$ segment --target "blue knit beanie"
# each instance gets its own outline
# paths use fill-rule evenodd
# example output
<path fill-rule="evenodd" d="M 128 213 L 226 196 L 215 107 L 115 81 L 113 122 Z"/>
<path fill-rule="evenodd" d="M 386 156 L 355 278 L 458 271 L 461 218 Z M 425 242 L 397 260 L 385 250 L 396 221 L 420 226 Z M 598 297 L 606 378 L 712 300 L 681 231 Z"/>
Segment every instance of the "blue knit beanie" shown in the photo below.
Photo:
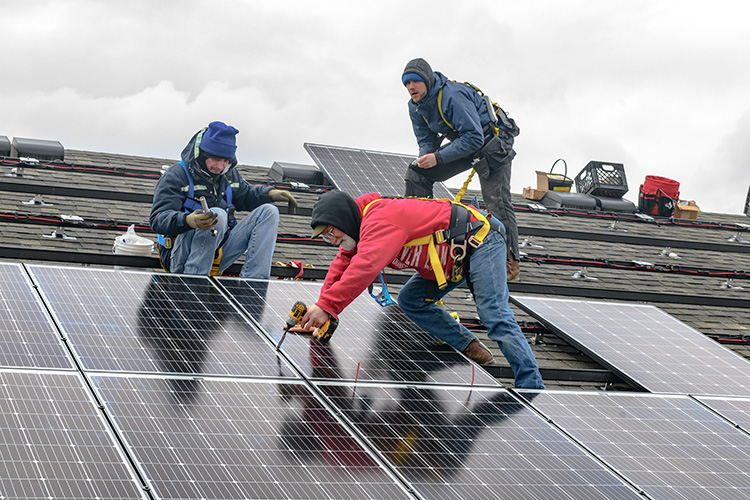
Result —
<path fill-rule="evenodd" d="M 424 80 L 421 76 L 416 73 L 405 73 L 402 77 L 402 81 L 403 85 L 406 85 L 408 81 L 420 81 L 424 82 Z"/>
<path fill-rule="evenodd" d="M 203 135 L 198 148 L 210 155 L 221 158 L 234 159 L 236 151 L 236 135 L 239 131 L 235 128 L 219 121 L 214 121 L 209 124 L 207 129 Z"/>

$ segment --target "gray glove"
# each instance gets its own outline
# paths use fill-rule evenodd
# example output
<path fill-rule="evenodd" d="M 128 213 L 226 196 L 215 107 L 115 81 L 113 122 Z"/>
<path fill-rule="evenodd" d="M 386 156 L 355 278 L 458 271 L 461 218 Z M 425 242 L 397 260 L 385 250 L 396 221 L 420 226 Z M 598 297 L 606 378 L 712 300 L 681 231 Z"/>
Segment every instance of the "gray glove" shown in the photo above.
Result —
<path fill-rule="evenodd" d="M 186 221 L 189 226 L 194 229 L 210 229 L 216 224 L 217 214 L 212 211 L 206 212 L 199 208 L 192 213 L 187 215 Z"/>
<path fill-rule="evenodd" d="M 268 196 L 271 201 L 276 202 L 288 202 L 288 213 L 293 215 L 296 211 L 297 203 L 295 199 L 290 192 L 278 189 L 273 189 L 268 192 Z"/>

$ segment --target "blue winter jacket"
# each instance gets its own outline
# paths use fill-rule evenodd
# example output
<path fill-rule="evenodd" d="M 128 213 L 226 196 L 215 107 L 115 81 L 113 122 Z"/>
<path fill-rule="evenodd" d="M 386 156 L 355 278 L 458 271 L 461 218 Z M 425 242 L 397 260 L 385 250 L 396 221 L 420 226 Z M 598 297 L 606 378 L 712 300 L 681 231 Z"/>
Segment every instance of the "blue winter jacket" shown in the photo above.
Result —
<path fill-rule="evenodd" d="M 459 136 L 439 152 L 441 162 L 445 163 L 476 154 L 484 143 L 483 126 L 492 121 L 483 98 L 469 86 L 461 83 L 450 81 L 441 73 L 436 71 L 434 83 L 423 100 L 417 103 L 409 100 L 409 112 L 415 134 L 419 147 L 419 156 L 437 151 L 439 146 L 439 134 Z M 450 128 L 442 118 L 438 109 L 438 93 L 443 89 L 441 98 L 443 114 L 455 131 Z"/>
<path fill-rule="evenodd" d="M 194 199 L 198 200 L 201 196 L 205 197 L 209 207 L 218 207 L 227 210 L 226 190 L 231 183 L 232 203 L 238 211 L 251 211 L 263 204 L 272 202 L 267 195 L 271 187 L 250 184 L 242 178 L 236 167 L 236 158 L 228 171 L 213 178 L 202 174 L 195 167 L 196 133 L 181 153 L 182 160 L 188 168 L 194 180 Z M 156 185 L 150 217 L 150 226 L 154 232 L 168 236 L 175 236 L 193 229 L 186 222 L 187 214 L 183 206 L 189 190 L 189 180 L 183 168 L 178 162 L 170 166 L 162 175 Z"/>

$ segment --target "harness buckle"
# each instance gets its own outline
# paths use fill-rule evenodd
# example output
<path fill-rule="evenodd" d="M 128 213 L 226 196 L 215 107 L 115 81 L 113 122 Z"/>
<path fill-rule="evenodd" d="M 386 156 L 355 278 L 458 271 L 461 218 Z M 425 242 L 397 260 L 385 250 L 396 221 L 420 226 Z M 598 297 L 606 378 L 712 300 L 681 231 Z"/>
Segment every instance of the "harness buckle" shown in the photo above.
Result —
<path fill-rule="evenodd" d="M 455 240 L 451 240 L 450 251 L 450 256 L 455 260 L 462 260 L 466 255 L 466 240 L 461 244 L 456 244 Z M 455 254 L 456 250 L 460 250 L 460 255 Z"/>
<path fill-rule="evenodd" d="M 482 241 L 478 240 L 474 235 L 470 235 L 468 239 L 468 243 L 471 247 L 475 249 L 479 247 L 482 243 Z"/>

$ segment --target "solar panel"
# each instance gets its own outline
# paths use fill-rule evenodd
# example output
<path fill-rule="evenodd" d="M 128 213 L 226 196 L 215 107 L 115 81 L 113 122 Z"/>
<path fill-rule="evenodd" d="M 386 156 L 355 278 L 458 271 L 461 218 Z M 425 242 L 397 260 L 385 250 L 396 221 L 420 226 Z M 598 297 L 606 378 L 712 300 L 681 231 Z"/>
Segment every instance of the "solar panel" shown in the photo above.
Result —
<path fill-rule="evenodd" d="M 383 196 L 403 196 L 405 191 L 405 183 L 404 178 L 408 165 L 417 157 L 398 154 L 305 143 L 304 147 L 317 165 L 336 188 L 355 197 L 368 193 L 376 192 Z M 433 184 L 433 198 L 454 198 L 449 190 L 439 181 Z"/>
<path fill-rule="evenodd" d="M 93 399 L 78 373 L 16 371 L 0 370 L 0 498 L 17 500 L 66 499 L 145 499 L 142 488 Z"/>
<path fill-rule="evenodd" d="M 21 264 L 0 263 L 0 366 L 72 369 L 73 363 L 58 334 L 37 293 L 32 289 L 31 282 Z"/>
<path fill-rule="evenodd" d="M 110 371 L 167 372 L 212 375 L 247 376 L 297 376 L 291 367 L 274 351 L 273 347 L 207 277 L 31 265 L 29 269 L 64 334 L 85 369 Z"/>
<path fill-rule="evenodd" d="M 750 433 L 750 398 L 732 398 L 697 396 L 695 398 L 739 427 Z"/>
<path fill-rule="evenodd" d="M 418 385 L 343 385 L 323 382 L 315 384 L 333 405 L 407 481 L 422 498 L 436 499 L 457 498 L 465 499 L 486 498 L 541 499 L 618 499 L 641 498 L 634 490 L 582 449 L 503 389 L 443 388 Z"/>
<path fill-rule="evenodd" d="M 499 385 L 496 379 L 449 346 L 438 343 L 437 339 L 412 323 L 395 304 L 382 308 L 365 292 L 348 306 L 339 316 L 339 326 L 328 344 L 322 344 L 307 334 L 287 334 L 281 349 L 306 376 L 316 379 L 411 382 L 466 385 Z M 219 282 L 268 336 L 274 343 L 278 343 L 283 333 L 283 327 L 293 304 L 298 300 L 310 305 L 316 303 L 322 284 L 301 281 L 273 281 L 269 282 L 231 278 L 217 278 Z"/>
<path fill-rule="evenodd" d="M 512 295 L 511 300 L 543 323 L 550 329 L 633 384 L 652 392 L 715 395 L 750 395 L 750 362 L 654 306 L 638 304 L 549 298 Z"/>
<path fill-rule="evenodd" d="M 532 392 L 532 405 L 652 498 L 659 499 L 747 499 L 750 483 L 750 436 L 740 431 L 688 396 L 623 393 L 597 393 L 544 391 L 540 393 Z"/>
<path fill-rule="evenodd" d="M 259 499 L 341 499 L 370 498 L 385 499 L 412 498 L 399 481 L 375 460 L 303 383 L 289 379 L 270 381 L 207 378 L 199 381 L 200 391 L 197 397 L 186 398 L 180 395 L 169 378 L 157 376 L 109 376 L 95 375 L 92 380 L 127 448 L 134 457 L 155 496 L 161 499 Z"/>

